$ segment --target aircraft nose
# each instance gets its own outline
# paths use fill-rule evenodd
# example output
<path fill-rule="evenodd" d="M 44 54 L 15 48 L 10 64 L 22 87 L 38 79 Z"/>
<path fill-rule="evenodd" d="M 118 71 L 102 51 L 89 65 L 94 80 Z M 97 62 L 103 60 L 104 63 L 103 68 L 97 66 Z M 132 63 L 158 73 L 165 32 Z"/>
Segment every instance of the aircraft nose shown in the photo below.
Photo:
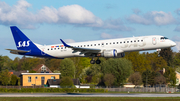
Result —
<path fill-rule="evenodd" d="M 176 46 L 176 43 L 172 41 L 171 44 L 172 47 Z"/>

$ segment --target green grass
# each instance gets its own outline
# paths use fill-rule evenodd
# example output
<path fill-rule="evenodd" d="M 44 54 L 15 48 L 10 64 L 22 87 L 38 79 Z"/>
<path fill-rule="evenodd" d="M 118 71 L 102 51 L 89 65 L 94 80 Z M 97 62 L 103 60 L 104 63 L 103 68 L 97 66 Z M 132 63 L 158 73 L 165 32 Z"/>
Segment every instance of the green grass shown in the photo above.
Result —
<path fill-rule="evenodd" d="M 0 97 L 0 101 L 179 101 L 180 99 L 180 97 L 166 97 L 168 98 L 164 97 L 162 98 L 160 97 L 139 97 L 135 98 L 131 97 L 44 97 L 46 98 L 42 97 Z"/>

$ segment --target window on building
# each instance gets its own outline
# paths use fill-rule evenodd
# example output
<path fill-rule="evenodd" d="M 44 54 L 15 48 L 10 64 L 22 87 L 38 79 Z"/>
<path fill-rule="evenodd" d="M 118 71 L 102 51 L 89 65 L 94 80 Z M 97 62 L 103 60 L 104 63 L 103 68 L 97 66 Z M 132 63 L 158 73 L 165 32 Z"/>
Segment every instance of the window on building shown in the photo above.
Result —
<path fill-rule="evenodd" d="M 45 77 L 41 77 L 41 80 L 45 80 Z"/>
<path fill-rule="evenodd" d="M 51 76 L 51 79 L 55 79 L 55 76 Z"/>
<path fill-rule="evenodd" d="M 41 68 L 42 73 L 43 72 L 46 72 L 46 66 L 43 65 Z"/>
<path fill-rule="evenodd" d="M 28 82 L 31 82 L 31 77 L 29 76 L 28 78 Z"/>

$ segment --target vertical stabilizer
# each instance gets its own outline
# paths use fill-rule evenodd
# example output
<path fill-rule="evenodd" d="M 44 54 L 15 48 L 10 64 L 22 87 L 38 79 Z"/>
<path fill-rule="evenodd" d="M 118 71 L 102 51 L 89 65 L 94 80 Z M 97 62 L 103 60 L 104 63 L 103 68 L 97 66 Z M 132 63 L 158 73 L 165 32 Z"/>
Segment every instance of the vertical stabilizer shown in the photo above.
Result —
<path fill-rule="evenodd" d="M 15 26 L 12 26 L 10 27 L 13 35 L 16 46 L 18 50 L 31 50 L 31 49 L 36 47 L 37 48 L 33 42 L 22 32 Z"/>

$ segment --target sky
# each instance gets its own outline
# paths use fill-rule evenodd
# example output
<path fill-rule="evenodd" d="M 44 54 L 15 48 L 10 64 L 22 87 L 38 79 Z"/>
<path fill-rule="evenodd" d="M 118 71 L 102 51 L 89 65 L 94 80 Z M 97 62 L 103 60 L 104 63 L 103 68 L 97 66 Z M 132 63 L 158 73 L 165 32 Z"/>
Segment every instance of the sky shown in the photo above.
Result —
<path fill-rule="evenodd" d="M 156 35 L 163 35 L 176 42 L 177 46 L 173 48 L 173 51 L 179 52 L 180 48 L 180 0 L 0 0 L 0 55 L 5 56 L 9 56 L 12 60 L 16 57 L 23 57 L 19 55 L 10 54 L 6 49 L 16 49 L 15 43 L 10 30 L 10 26 L 16 26 L 21 29 L 21 31 L 27 35 L 33 42 L 44 45 L 57 44 L 61 43 L 59 39 L 63 39 L 66 43 L 76 42 L 97 40 L 115 38 L 120 38 L 137 36 Z"/>

